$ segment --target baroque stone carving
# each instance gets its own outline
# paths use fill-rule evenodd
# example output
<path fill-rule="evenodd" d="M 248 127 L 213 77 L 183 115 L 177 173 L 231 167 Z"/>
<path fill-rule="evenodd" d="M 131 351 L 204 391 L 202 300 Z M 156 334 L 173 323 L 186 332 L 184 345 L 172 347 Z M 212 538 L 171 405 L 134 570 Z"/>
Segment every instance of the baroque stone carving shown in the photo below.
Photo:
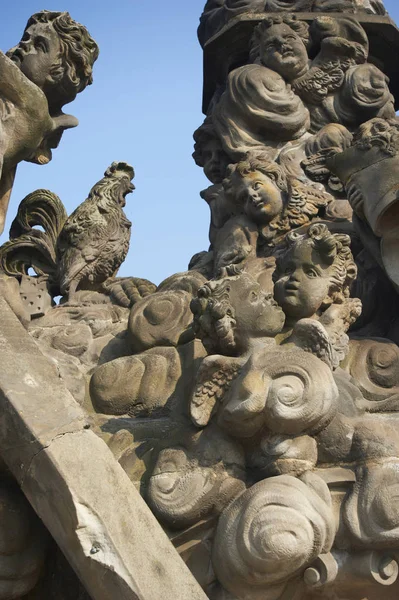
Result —
<path fill-rule="evenodd" d="M 63 106 L 75 99 L 76 95 L 92 82 L 92 67 L 98 56 L 98 47 L 84 26 L 72 20 L 67 12 L 41 11 L 30 18 L 27 24 L 21 42 L 6 54 L 0 53 L 1 68 L 0 97 L 1 144 L 0 155 L 0 234 L 3 229 L 17 164 L 23 160 L 44 164 L 51 160 L 51 150 L 57 147 L 65 130 L 78 125 L 77 119 L 62 112 Z"/>
<path fill-rule="evenodd" d="M 309 475 L 302 481 L 287 474 L 257 483 L 238 498 L 224 511 L 220 519 L 215 537 L 214 554 L 214 565 L 218 576 L 226 588 L 239 597 L 244 597 L 249 594 L 254 598 L 279 598 L 287 584 L 287 580 L 300 573 L 303 567 L 321 554 L 327 553 L 331 548 L 335 533 L 330 493 L 325 483 L 313 475 Z"/>
<path fill-rule="evenodd" d="M 56 445 L 51 471 L 59 482 L 71 460 L 71 429 L 79 447 L 85 439 L 97 472 L 119 484 L 103 491 L 110 506 L 100 506 L 92 491 L 103 484 L 94 478 L 89 489 L 72 481 L 85 499 L 83 514 L 90 525 L 99 510 L 102 536 L 114 550 L 107 565 L 119 576 L 117 555 L 123 554 L 135 536 L 133 514 L 144 515 L 145 528 L 155 516 L 175 549 L 164 563 L 183 566 L 178 554 L 194 576 L 179 571 L 184 590 L 180 597 L 220 600 L 396 600 L 399 590 L 399 525 L 397 503 L 399 380 L 399 342 L 397 244 L 397 182 L 398 126 L 390 84 L 381 61 L 369 50 L 389 24 L 380 1 L 346 0 L 208 0 L 198 30 L 206 49 L 220 49 L 217 87 L 202 124 L 195 132 L 194 158 L 212 184 L 200 194 L 210 207 L 209 248 L 193 256 L 185 272 L 172 274 L 157 286 L 135 277 L 117 278 L 116 273 L 128 250 L 131 226 L 122 210 L 135 172 L 125 163 L 114 163 L 69 218 L 58 196 L 41 189 L 23 199 L 6 244 L 0 249 L 0 302 L 10 332 L 20 326 L 32 354 L 48 365 L 47 376 L 62 397 L 53 399 L 65 420 L 55 438 L 10 444 L 11 426 L 0 432 L 8 440 L 3 457 L 22 489 L 34 477 L 24 463 L 38 465 Z M 31 378 L 3 391 L 0 371 L 0 399 L 4 396 L 6 420 L 36 433 L 40 405 L 20 407 L 21 398 L 33 396 Z M 19 571 L 11 575 L 25 593 L 48 590 L 39 569 L 55 571 L 38 550 L 27 587 L 22 554 L 29 544 L 13 553 L 6 522 L 1 528 L 0 571 L 5 557 L 18 556 Z M 84 544 L 70 545 L 55 527 L 55 536 L 94 599 L 110 589 L 105 577 L 94 578 L 74 556 L 81 556 Z M 53 533 L 46 502 L 28 486 L 30 501 Z M 169 580 L 159 557 L 166 598 L 176 598 L 176 578 Z M 101 543 L 90 539 L 89 553 L 103 568 Z M 84 538 L 79 527 L 66 528 L 70 539 Z M 11 355 L 17 341 L 10 335 L 3 343 Z M 130 591 L 130 570 L 119 577 Z M 19 490 L 17 483 L 9 505 L 17 506 Z M 154 600 L 147 588 L 134 596 Z M 136 499 L 124 507 L 119 494 Z M 13 598 L 6 579 L 4 600 Z M 38 529 L 33 545 L 46 538 Z M 17 530 L 25 517 L 18 513 L 15 519 Z M 38 477 L 35 488 L 47 487 Z M 113 493 L 121 506 L 114 510 Z"/>
<path fill-rule="evenodd" d="M 198 32 L 199 40 L 202 46 L 225 25 L 236 16 L 247 13 L 268 13 L 291 12 L 348 12 L 352 13 L 363 12 L 382 15 L 386 14 L 382 0 L 208 0 L 205 6 L 204 11 L 201 17 Z"/>

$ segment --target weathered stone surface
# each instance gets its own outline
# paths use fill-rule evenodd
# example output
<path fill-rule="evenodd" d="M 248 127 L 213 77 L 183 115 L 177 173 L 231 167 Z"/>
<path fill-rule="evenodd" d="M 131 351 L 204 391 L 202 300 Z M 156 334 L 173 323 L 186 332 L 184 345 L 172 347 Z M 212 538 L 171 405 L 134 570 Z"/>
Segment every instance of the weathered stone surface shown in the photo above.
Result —
<path fill-rule="evenodd" d="M 267 15 L 246 13 L 233 18 L 220 32 L 204 46 L 204 85 L 203 108 L 205 114 L 210 113 L 209 108 L 215 93 L 219 90 L 232 67 L 246 64 L 248 60 L 251 37 L 255 28 L 263 19 L 267 19 Z M 366 30 L 370 41 L 370 54 L 383 66 L 382 71 L 390 77 L 392 91 L 398 99 L 399 83 L 395 66 L 399 51 L 399 34 L 397 28 L 389 16 L 361 14 L 356 17 Z M 319 16 L 314 13 L 297 14 L 298 18 L 310 23 Z"/>
<path fill-rule="evenodd" d="M 0 53 L 1 72 L 0 89 L 0 111 L 1 133 L 0 166 L 0 233 L 4 228 L 4 223 L 15 175 L 17 164 L 23 160 L 44 164 L 48 163 L 52 156 L 52 149 L 57 147 L 65 130 L 79 125 L 77 119 L 62 112 L 62 107 L 75 99 L 76 95 L 92 82 L 92 67 L 98 56 L 98 47 L 84 26 L 72 20 L 67 12 L 42 11 L 29 18 L 22 41 L 5 55 Z"/>
<path fill-rule="evenodd" d="M 0 375 L 0 392 L 2 400 L 2 411 L 0 443 L 2 455 L 8 464 L 13 465 L 12 472 L 18 481 L 22 482 L 34 456 L 53 441 L 59 435 L 82 430 L 88 421 L 86 416 L 67 391 L 54 366 L 43 356 L 33 339 L 29 336 L 3 298 L 0 296 L 1 317 L 0 344 L 3 366 Z M 36 402 L 32 401 L 33 396 L 37 398 Z"/>
<path fill-rule="evenodd" d="M 119 598 L 129 600 L 138 599 L 177 598 L 181 594 L 188 598 L 199 599 L 206 598 L 182 562 L 146 505 L 103 442 L 92 431 L 82 431 L 56 438 L 50 446 L 35 457 L 26 476 L 22 488 L 39 515 L 51 515 L 48 525 L 52 533 L 93 598 L 108 599 Z"/>
<path fill-rule="evenodd" d="M 161 529 L 104 442 L 88 429 L 86 417 L 62 384 L 55 369 L 41 353 L 35 343 L 25 331 L 3 298 L 0 298 L 2 320 L 1 337 L 1 350 L 4 363 L 0 378 L 2 412 L 1 429 L 1 453 L 6 463 L 34 507 L 79 575 L 93 598 L 157 599 L 161 596 L 175 598 L 182 594 L 188 598 L 205 598 Z M 16 381 L 14 373 L 21 373 L 22 377 Z"/>
<path fill-rule="evenodd" d="M 211 209 L 210 248 L 193 256 L 187 272 L 171 275 L 157 287 L 143 279 L 114 277 L 128 247 L 130 225 L 121 211 L 133 172 L 125 163 L 114 164 L 68 220 L 60 200 L 52 192 L 36 191 L 22 201 L 7 244 L 0 249 L 1 265 L 13 279 L 2 278 L 4 324 L 1 341 L 6 361 L 0 380 L 4 408 L 0 431 L 0 446 L 5 462 L 93 598 L 206 598 L 213 600 L 396 600 L 399 593 L 399 521 L 397 505 L 399 458 L 399 363 L 397 159 L 399 126 L 395 111 L 397 31 L 379 0 L 208 0 L 198 32 L 205 45 L 205 120 L 195 133 L 194 158 L 213 185 L 200 194 Z M 47 282 L 49 309 L 40 319 L 35 301 L 22 308 L 20 295 L 30 263 Z M 48 572 L 59 573 L 59 559 L 46 566 L 46 577 L 29 581 L 27 600 L 37 600 L 62 586 L 48 587 Z M 10 543 L 10 523 L 0 525 L 0 575 Z M 25 562 L 21 558 L 13 582 L 24 584 Z M 65 295 L 59 307 L 49 305 L 59 289 Z M 54 600 L 68 600 L 83 593 L 75 584 L 75 591 Z M 38 342 L 37 347 L 12 312 L 12 308 Z M 16 382 L 12 370 L 28 373 Z M 176 554 L 182 558 L 197 581 L 192 578 Z M 23 529 L 23 513 L 14 522 Z M 70 397 L 64 382 L 82 408 Z"/>

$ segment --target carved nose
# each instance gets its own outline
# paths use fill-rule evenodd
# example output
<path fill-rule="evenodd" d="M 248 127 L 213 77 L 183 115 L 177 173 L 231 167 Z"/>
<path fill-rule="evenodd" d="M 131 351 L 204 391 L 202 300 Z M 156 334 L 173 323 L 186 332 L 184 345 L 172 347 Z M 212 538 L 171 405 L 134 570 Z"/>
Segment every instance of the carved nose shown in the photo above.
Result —
<path fill-rule="evenodd" d="M 296 273 L 292 273 L 289 278 L 287 284 L 287 288 L 298 289 L 299 287 L 299 281 L 297 276 Z"/>
<path fill-rule="evenodd" d="M 19 45 L 19 47 L 23 52 L 27 52 L 29 49 L 30 43 L 27 41 L 21 41 Z"/>

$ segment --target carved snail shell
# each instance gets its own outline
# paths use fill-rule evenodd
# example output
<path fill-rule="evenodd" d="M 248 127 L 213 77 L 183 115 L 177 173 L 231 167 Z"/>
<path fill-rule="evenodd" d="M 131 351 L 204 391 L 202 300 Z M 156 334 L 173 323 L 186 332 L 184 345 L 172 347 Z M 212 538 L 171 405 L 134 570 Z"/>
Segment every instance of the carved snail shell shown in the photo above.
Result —
<path fill-rule="evenodd" d="M 292 476 L 284 475 L 265 480 L 253 486 L 227 507 L 220 518 L 215 538 L 213 553 L 213 563 L 216 574 L 224 587 L 240 598 L 269 598 L 269 589 L 281 585 L 307 567 L 322 553 L 328 552 L 334 540 L 335 528 L 330 496 L 326 484 L 315 475 L 307 474 L 308 485 Z"/>

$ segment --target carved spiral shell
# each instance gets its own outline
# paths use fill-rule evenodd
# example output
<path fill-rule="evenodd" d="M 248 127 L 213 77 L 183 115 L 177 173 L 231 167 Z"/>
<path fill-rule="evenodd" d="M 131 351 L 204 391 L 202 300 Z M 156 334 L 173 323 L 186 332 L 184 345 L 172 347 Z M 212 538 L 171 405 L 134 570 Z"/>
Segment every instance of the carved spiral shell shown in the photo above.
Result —
<path fill-rule="evenodd" d="M 344 513 L 346 524 L 351 533 L 362 546 L 373 548 L 397 548 L 399 541 L 399 460 L 392 459 L 383 463 L 360 467 L 356 473 L 357 482 L 352 493 L 345 504 Z"/>
<path fill-rule="evenodd" d="M 180 291 L 166 291 L 153 294 L 136 303 L 131 311 L 129 321 L 129 331 L 132 348 L 136 352 L 140 352 L 156 346 L 177 346 L 181 340 L 181 336 L 190 328 L 193 318 L 190 308 L 190 304 L 192 297 L 188 292 Z M 188 338 L 183 340 L 188 341 Z"/>
<path fill-rule="evenodd" d="M 253 486 L 228 506 L 220 518 L 216 533 L 213 552 L 213 563 L 216 574 L 224 587 L 241 598 L 258 598 L 269 597 L 266 593 L 271 586 L 280 584 L 293 577 L 316 559 L 318 555 L 329 551 L 333 543 L 335 532 L 335 528 L 330 495 L 326 484 L 314 474 L 307 474 L 306 483 L 287 474 L 265 480 Z"/>

